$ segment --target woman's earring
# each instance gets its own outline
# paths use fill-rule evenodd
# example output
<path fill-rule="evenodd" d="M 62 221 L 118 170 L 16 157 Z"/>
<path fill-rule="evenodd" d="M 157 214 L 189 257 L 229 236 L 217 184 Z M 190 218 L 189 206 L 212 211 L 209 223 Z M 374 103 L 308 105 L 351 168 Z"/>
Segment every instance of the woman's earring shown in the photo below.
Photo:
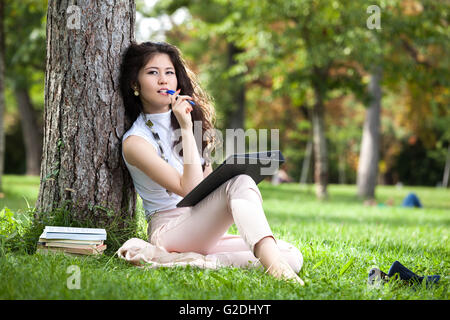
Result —
<path fill-rule="evenodd" d="M 137 89 L 134 90 L 134 95 L 137 96 L 139 96 L 139 91 L 138 93 Z"/>

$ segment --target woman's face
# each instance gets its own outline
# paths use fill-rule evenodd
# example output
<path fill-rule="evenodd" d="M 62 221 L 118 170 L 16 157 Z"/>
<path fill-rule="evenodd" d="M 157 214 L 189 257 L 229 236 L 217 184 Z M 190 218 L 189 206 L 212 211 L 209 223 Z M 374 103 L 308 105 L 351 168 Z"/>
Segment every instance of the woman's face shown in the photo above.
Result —
<path fill-rule="evenodd" d="M 159 90 L 164 89 L 177 91 L 177 80 L 174 67 L 168 54 L 162 53 L 157 53 L 148 62 L 139 72 L 138 76 L 139 88 L 138 90 L 145 112 L 160 111 L 167 108 L 171 101 L 169 93 L 160 93 Z"/>

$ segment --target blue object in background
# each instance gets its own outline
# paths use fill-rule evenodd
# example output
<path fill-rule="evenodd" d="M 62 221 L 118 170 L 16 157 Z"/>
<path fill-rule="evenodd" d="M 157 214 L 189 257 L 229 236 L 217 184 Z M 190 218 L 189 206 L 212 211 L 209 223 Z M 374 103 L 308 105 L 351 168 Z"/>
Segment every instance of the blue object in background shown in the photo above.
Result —
<path fill-rule="evenodd" d="M 413 193 L 409 193 L 404 199 L 402 205 L 404 207 L 415 207 L 422 208 L 422 205 L 418 197 Z"/>

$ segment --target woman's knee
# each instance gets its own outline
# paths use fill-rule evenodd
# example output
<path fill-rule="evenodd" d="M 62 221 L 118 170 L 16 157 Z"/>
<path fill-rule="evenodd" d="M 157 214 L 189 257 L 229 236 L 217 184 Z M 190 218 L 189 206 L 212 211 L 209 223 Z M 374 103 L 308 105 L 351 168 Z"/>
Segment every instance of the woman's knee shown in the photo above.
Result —
<path fill-rule="evenodd" d="M 258 196 L 262 203 L 262 196 L 258 187 L 254 180 L 249 175 L 245 174 L 240 174 L 228 180 L 228 184 L 226 188 L 226 193 L 241 196 L 245 194 L 245 191 L 250 189 L 254 191 Z"/>
<path fill-rule="evenodd" d="M 240 174 L 231 179 L 236 183 L 248 184 L 252 185 L 256 185 L 256 184 L 252 177 L 246 174 Z"/>

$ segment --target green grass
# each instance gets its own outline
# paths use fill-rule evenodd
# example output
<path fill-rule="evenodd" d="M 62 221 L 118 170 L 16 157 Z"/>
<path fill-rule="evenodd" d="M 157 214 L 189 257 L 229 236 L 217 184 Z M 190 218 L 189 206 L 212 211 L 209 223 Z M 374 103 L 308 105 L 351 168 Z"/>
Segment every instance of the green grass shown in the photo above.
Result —
<path fill-rule="evenodd" d="M 10 209 L 16 212 L 18 211 L 20 212 L 29 206 L 34 207 L 36 202 L 39 190 L 39 177 L 37 176 L 4 175 L 2 177 L 3 191 L 4 197 L 0 199 L 0 208 L 8 207 Z"/>
<path fill-rule="evenodd" d="M 302 190 L 296 183 L 273 186 L 263 181 L 259 186 L 264 199 L 263 206 L 275 236 L 298 246 L 304 257 L 304 265 L 299 275 L 307 284 L 303 287 L 274 279 L 261 271 L 232 268 L 224 268 L 217 270 L 206 270 L 188 267 L 149 269 L 134 267 L 116 256 L 86 257 L 74 257 L 61 254 L 43 255 L 38 253 L 31 255 L 21 252 L 9 252 L 0 259 L 0 299 L 264 299 L 367 299 L 372 300 L 435 299 L 448 300 L 449 264 L 450 194 L 449 190 L 421 187 L 402 187 L 378 186 L 377 191 L 377 201 L 383 202 L 392 197 L 398 206 L 409 190 L 418 194 L 425 208 L 415 209 L 382 206 L 366 207 L 355 197 L 357 187 L 350 185 L 329 185 L 330 199 L 322 202 L 315 199 L 313 185 Z M 424 286 L 411 287 L 398 280 L 379 288 L 369 287 L 366 282 L 369 269 L 375 265 L 386 272 L 396 259 L 419 275 L 438 274 L 442 276 L 440 284 L 429 289 Z M 33 207 L 37 196 L 39 179 L 34 177 L 4 176 L 5 198 L 0 200 L 0 208 L 6 206 L 18 213 L 27 206 L 24 197 Z M 67 268 L 72 265 L 79 265 L 81 278 L 80 289 L 70 290 L 67 286 L 68 277 Z M 139 200 L 138 211 L 142 214 L 142 206 Z M 236 234 L 236 228 L 232 227 L 231 232 Z"/>

